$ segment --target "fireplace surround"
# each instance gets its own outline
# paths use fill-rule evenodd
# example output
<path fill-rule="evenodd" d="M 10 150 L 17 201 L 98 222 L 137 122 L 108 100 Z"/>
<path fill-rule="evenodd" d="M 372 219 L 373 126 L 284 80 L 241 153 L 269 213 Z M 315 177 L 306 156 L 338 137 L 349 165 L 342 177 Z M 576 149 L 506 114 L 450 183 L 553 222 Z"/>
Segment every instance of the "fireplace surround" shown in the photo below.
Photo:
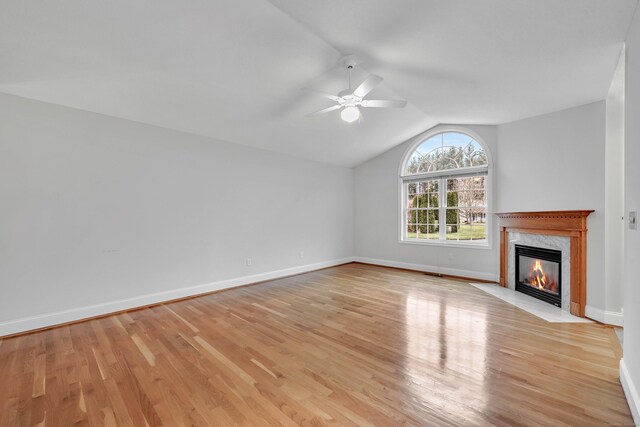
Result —
<path fill-rule="evenodd" d="M 585 317 L 586 297 L 586 288 L 587 218 L 594 210 L 574 210 L 568 211 L 514 212 L 505 212 L 496 214 L 500 220 L 500 286 L 508 287 L 509 278 L 508 269 L 510 232 L 531 235 L 557 236 L 567 240 L 567 250 L 565 256 L 568 261 L 567 281 L 571 283 L 567 299 L 569 312 L 576 316 Z"/>

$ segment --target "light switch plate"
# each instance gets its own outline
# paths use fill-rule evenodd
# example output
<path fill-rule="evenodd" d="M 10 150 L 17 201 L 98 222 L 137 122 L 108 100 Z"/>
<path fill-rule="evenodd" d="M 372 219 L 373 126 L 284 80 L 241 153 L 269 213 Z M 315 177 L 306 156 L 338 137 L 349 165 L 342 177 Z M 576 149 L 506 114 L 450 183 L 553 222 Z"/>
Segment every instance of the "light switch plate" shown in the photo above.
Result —
<path fill-rule="evenodd" d="M 637 229 L 637 212 L 635 211 L 630 211 L 628 216 L 628 220 L 629 228 L 630 229 L 634 230 Z"/>

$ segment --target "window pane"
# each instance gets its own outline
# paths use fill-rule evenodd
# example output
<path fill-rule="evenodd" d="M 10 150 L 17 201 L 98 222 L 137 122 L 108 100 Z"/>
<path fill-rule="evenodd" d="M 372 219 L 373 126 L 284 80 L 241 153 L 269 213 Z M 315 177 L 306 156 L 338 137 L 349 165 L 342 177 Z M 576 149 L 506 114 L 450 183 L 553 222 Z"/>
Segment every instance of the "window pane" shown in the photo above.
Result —
<path fill-rule="evenodd" d="M 461 241 L 475 239 L 483 239 L 486 234 L 486 231 L 483 232 L 484 226 L 480 226 L 481 228 L 476 229 L 475 225 L 469 224 L 461 224 L 458 226 L 448 226 L 448 231 L 446 235 L 448 240 L 459 240 Z"/>
<path fill-rule="evenodd" d="M 479 224 L 486 224 L 486 213 L 485 209 L 476 209 L 478 208 L 471 210 L 470 214 L 471 216 L 471 220 L 474 224 L 478 223 Z"/>
<path fill-rule="evenodd" d="M 487 155 L 480 144 L 468 135 L 457 132 L 447 132 L 435 135 L 421 143 L 411 156 L 410 156 L 405 169 L 407 174 L 412 174 L 455 169 L 488 165 Z"/>
<path fill-rule="evenodd" d="M 438 224 L 440 223 L 439 219 L 439 215 L 440 213 L 438 209 L 433 209 L 432 211 L 431 209 L 431 214 L 429 224 Z"/>
<path fill-rule="evenodd" d="M 470 177 L 447 179 L 447 206 L 472 207 L 478 207 L 482 208 L 486 206 L 485 176 L 473 176 L 475 177 Z"/>
<path fill-rule="evenodd" d="M 430 207 L 430 194 L 421 194 L 416 196 L 416 207 L 421 208 L 426 208 Z"/>
<path fill-rule="evenodd" d="M 459 222 L 461 225 L 470 224 L 472 220 L 472 215 L 471 209 L 465 208 L 463 208 L 459 210 Z"/>
<path fill-rule="evenodd" d="M 452 208 L 454 209 L 446 209 L 446 228 L 445 232 L 447 240 L 458 240 L 459 236 L 460 226 L 460 219 L 461 213 L 460 209 Z"/>
<path fill-rule="evenodd" d="M 472 240 L 484 240 L 487 238 L 486 231 L 486 225 L 482 224 L 473 223 L 472 226 L 473 233 L 472 234 Z"/>
<path fill-rule="evenodd" d="M 421 210 L 417 211 L 417 223 L 422 224 L 427 224 L 428 222 L 428 211 L 426 210 Z"/>
<path fill-rule="evenodd" d="M 421 201 L 423 195 L 421 194 L 416 194 L 415 196 L 414 194 L 413 205 L 410 207 L 414 208 L 418 208 L 422 207 L 422 205 Z"/>
<path fill-rule="evenodd" d="M 461 224 L 458 230 L 458 239 L 461 240 L 471 240 L 472 232 L 472 225 L 468 223 L 464 223 L 466 224 Z"/>
<path fill-rule="evenodd" d="M 439 240 L 439 230 L 438 226 L 439 220 L 439 213 L 438 209 L 432 209 L 419 208 L 415 209 L 409 209 L 407 215 L 406 239 L 420 239 Z"/>
<path fill-rule="evenodd" d="M 458 225 L 460 222 L 460 211 L 461 210 L 453 208 L 455 209 L 447 209 L 446 212 L 446 224 L 449 225 Z"/>
<path fill-rule="evenodd" d="M 435 224 L 438 222 L 438 218 L 439 212 L 434 209 L 422 209 L 417 211 L 417 223 L 422 224 Z"/>
<path fill-rule="evenodd" d="M 427 225 L 426 224 L 418 226 L 418 232 L 417 237 L 420 239 L 439 240 L 439 229 L 437 225 Z"/>
<path fill-rule="evenodd" d="M 483 189 L 474 191 L 472 195 L 474 204 L 472 205 L 482 207 L 486 206 L 486 192 L 483 184 Z"/>
<path fill-rule="evenodd" d="M 447 191 L 447 196 L 446 200 L 447 202 L 446 206 L 454 207 L 459 206 L 459 192 L 455 191 Z"/>
<path fill-rule="evenodd" d="M 429 207 L 434 208 L 440 207 L 439 206 L 439 199 L 438 186 L 438 182 L 436 181 L 431 181 L 429 196 Z"/>
<path fill-rule="evenodd" d="M 416 200 L 417 196 L 414 194 L 408 194 L 407 197 L 407 206 L 405 206 L 409 209 L 415 208 L 416 206 Z"/>
<path fill-rule="evenodd" d="M 417 211 L 413 209 L 412 209 L 408 211 L 407 216 L 407 221 L 409 224 L 413 224 L 417 223 Z"/>
<path fill-rule="evenodd" d="M 414 203 L 409 207 L 422 208 L 433 208 L 439 206 L 438 199 L 438 180 L 430 180 L 428 181 L 421 181 L 413 184 L 415 185 L 415 199 L 411 199 Z M 408 194 L 409 198 L 412 194 Z"/>

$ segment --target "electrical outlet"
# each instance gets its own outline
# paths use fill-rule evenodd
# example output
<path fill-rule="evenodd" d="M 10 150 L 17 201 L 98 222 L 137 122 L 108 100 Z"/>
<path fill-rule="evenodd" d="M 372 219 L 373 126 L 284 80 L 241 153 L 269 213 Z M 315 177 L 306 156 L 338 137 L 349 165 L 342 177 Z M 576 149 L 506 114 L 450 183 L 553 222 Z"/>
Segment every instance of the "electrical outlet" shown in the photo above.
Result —
<path fill-rule="evenodd" d="M 251 258 L 247 258 L 246 261 L 246 266 L 251 266 L 252 264 L 252 260 Z"/>

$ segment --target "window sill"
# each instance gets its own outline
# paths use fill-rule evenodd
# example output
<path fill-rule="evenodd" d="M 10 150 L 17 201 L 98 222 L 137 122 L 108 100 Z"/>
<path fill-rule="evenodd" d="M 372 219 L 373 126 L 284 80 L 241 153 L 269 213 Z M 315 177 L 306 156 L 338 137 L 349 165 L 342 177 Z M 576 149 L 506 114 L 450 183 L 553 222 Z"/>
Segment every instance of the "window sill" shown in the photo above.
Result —
<path fill-rule="evenodd" d="M 440 241 L 418 240 L 408 240 L 400 239 L 398 243 L 404 244 L 424 246 L 447 247 L 452 247 L 468 249 L 479 249 L 488 250 L 492 249 L 491 243 L 487 241 L 475 243 L 467 242 Z"/>

